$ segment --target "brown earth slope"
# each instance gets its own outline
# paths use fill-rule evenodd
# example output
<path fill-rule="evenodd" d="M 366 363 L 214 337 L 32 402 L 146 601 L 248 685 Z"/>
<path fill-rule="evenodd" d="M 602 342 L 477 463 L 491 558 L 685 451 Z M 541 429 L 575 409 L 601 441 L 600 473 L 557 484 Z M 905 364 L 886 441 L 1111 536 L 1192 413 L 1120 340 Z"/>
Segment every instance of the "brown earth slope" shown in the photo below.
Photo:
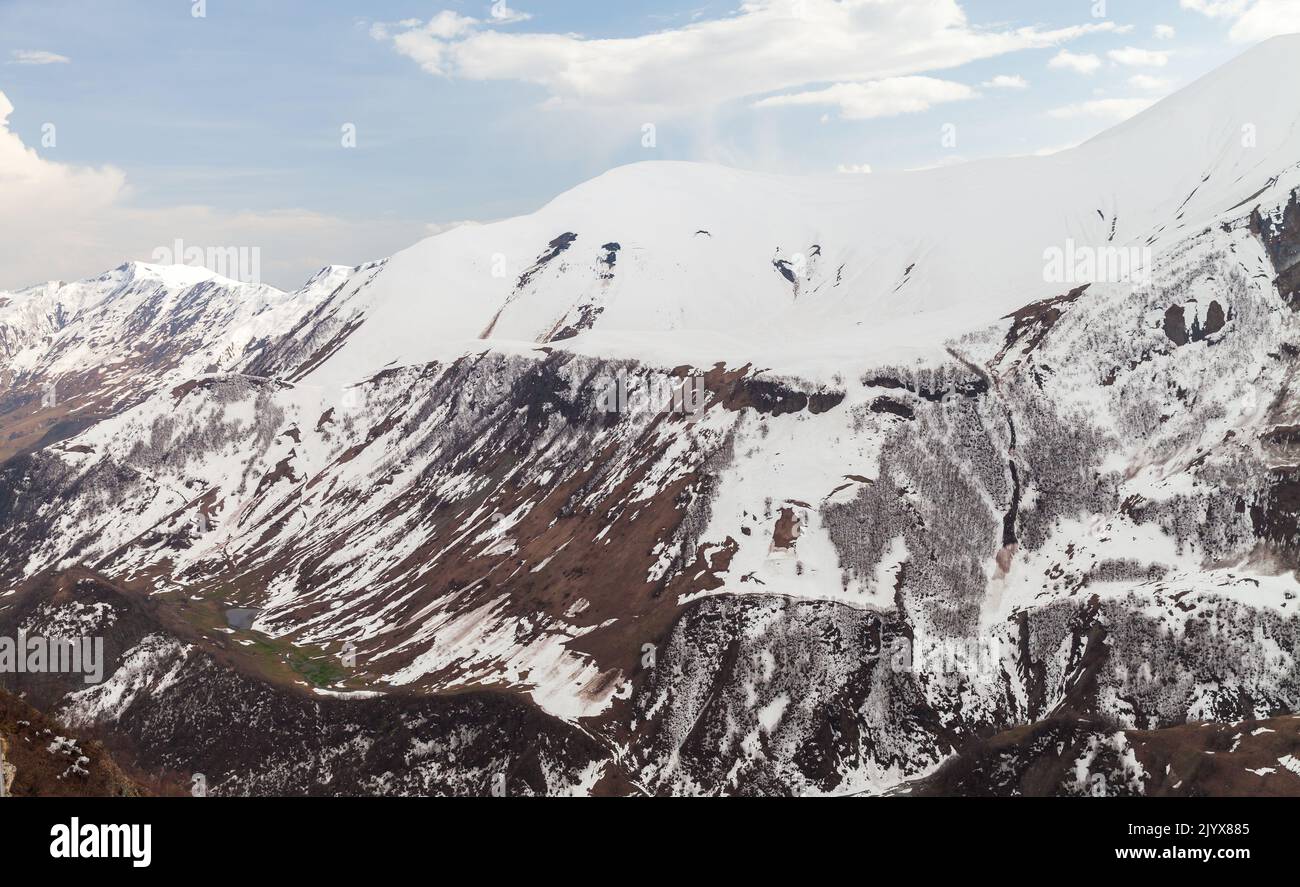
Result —
<path fill-rule="evenodd" d="M 1006 731 L 970 746 L 929 776 L 897 792 L 911 796 L 1128 796 L 1185 797 L 1300 796 L 1300 714 L 1234 723 L 1194 723 L 1156 730 L 1118 730 L 1101 720 L 1062 714 L 1048 720 Z"/>
<path fill-rule="evenodd" d="M 0 749 L 5 765 L 6 797 L 126 797 L 145 796 L 155 793 L 123 772 L 98 742 L 84 740 L 14 695 L 0 689 Z"/>

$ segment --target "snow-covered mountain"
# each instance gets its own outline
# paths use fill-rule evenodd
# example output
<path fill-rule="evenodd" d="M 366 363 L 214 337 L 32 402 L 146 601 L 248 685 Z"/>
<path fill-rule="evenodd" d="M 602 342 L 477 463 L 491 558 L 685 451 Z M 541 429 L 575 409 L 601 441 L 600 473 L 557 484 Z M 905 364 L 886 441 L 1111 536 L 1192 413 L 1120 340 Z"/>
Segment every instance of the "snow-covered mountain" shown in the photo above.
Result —
<path fill-rule="evenodd" d="M 288 295 L 266 286 L 241 284 L 200 268 L 127 263 L 94 279 L 72 283 L 53 282 L 14 293 L 0 293 L 0 409 L 9 428 L 19 430 L 0 443 L 0 458 L 7 458 L 24 448 L 62 438 L 105 416 L 116 414 L 157 392 L 165 379 L 190 379 L 206 373 L 228 371 L 246 359 L 247 353 L 291 326 L 349 276 L 350 268 L 323 268 L 301 291 Z"/>
<path fill-rule="evenodd" d="M 802 180 L 692 164 L 649 163 L 616 169 L 518 220 L 454 229 L 371 266 L 326 269 L 295 294 L 234 283 L 194 269 L 127 265 L 96 279 L 0 296 L 0 629 L 73 623 L 110 636 L 115 670 L 99 687 L 31 686 L 32 698 L 74 726 L 122 734 L 147 766 L 207 774 L 217 792 L 352 792 L 841 793 L 898 790 L 994 733 L 1031 723 L 1054 741 L 1005 759 L 1013 774 L 1058 759 L 1062 792 L 1143 792 L 1160 743 L 1128 732 L 1290 714 L 1300 696 L 1298 413 L 1292 380 L 1300 353 L 1300 97 L 1282 88 L 1300 37 L 1277 38 L 1108 133 L 1070 151 L 901 174 Z M 1284 765 L 1257 776 L 1274 790 L 1300 790 L 1300 776 Z"/>

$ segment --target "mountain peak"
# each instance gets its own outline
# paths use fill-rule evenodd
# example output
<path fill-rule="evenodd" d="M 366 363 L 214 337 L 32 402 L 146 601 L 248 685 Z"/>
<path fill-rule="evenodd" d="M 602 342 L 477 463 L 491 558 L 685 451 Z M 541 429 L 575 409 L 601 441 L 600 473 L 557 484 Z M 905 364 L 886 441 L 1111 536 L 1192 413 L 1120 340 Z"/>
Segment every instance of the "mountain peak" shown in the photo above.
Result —
<path fill-rule="evenodd" d="M 314 273 L 303 286 L 302 289 L 325 288 L 335 286 L 342 281 L 356 269 L 352 266 L 332 264 L 324 266 Z"/>
<path fill-rule="evenodd" d="M 170 288 L 182 289 L 192 287 L 202 283 L 211 282 L 230 288 L 255 285 L 232 279 L 204 267 L 181 264 L 157 264 L 131 260 L 110 271 L 108 275 L 120 275 L 132 279 L 154 280 Z"/>

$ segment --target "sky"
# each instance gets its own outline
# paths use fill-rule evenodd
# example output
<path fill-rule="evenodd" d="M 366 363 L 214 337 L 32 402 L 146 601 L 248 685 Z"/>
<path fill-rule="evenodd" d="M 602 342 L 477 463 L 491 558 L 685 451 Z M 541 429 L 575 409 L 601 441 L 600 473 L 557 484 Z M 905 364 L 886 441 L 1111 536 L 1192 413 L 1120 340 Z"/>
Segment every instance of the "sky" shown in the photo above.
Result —
<path fill-rule="evenodd" d="M 264 281 L 293 290 L 321 266 L 379 259 L 458 223 L 495 220 L 536 210 L 558 194 L 615 166 L 647 160 L 682 160 L 801 175 L 878 175 L 990 157 L 1062 151 L 1123 120 L 1269 36 L 1300 31 L 1300 0 L 602 0 L 274 0 L 0 0 L 0 289 L 91 276 L 130 259 L 149 261 L 178 239 L 188 246 L 258 248 Z"/>

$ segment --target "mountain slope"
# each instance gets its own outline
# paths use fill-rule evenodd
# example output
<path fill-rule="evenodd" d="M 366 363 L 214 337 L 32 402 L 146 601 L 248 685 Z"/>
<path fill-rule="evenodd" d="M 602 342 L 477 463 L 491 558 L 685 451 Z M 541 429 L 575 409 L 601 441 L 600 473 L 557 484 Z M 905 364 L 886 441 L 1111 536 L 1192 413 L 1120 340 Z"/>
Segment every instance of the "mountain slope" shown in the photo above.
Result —
<path fill-rule="evenodd" d="M 616 169 L 561 196 L 533 215 L 492 225 L 461 227 L 395 255 L 357 300 L 369 319 L 340 351 L 338 379 L 350 382 L 390 364 L 422 363 L 455 353 L 476 339 L 540 343 L 574 332 L 564 347 L 602 356 L 624 356 L 668 366 L 753 363 L 818 379 L 929 347 L 1032 302 L 1061 294 L 1043 279 L 1044 250 L 1072 239 L 1080 246 L 1153 247 L 1161 252 L 1271 184 L 1270 193 L 1285 195 L 1300 152 L 1295 101 L 1274 83 L 1294 55 L 1297 37 L 1273 39 L 1126 124 L 1078 148 L 1051 156 L 988 161 L 922 172 L 806 180 L 681 163 L 647 163 Z M 320 378 L 327 385 L 337 380 L 327 364 Z"/>
<path fill-rule="evenodd" d="M 26 385 L 0 431 L 18 436 L 0 470 L 0 618 L 29 619 L 78 571 L 148 603 L 157 627 L 123 644 L 103 698 L 50 693 L 46 703 L 85 727 L 125 731 L 143 759 L 210 775 L 216 791 L 479 791 L 495 769 L 530 760 L 530 792 L 874 793 L 927 774 L 981 737 L 1075 712 L 1125 731 L 1286 716 L 1300 698 L 1296 374 L 1300 190 L 1300 98 L 1278 89 L 1300 37 L 1265 44 L 1124 125 L 1072 151 L 898 175 L 805 181 L 688 164 L 643 164 L 612 171 L 519 220 L 452 230 L 375 265 L 329 270 L 295 295 L 210 282 L 156 286 L 129 267 L 56 297 L 47 289 L 11 297 L 10 370 Z M 437 750 L 438 779 L 386 784 L 377 759 L 312 753 L 322 774 L 223 756 L 221 724 L 184 703 L 193 687 L 221 711 L 235 693 L 266 713 L 296 706 L 378 743 L 373 697 L 469 699 L 485 764 L 456 779 L 453 718 L 431 717 L 417 742 Z M 85 423 L 42 438 L 30 428 L 32 391 L 75 370 L 84 375 Z M 178 718 L 205 731 L 164 748 L 156 725 Z M 528 705 L 535 744 L 502 741 Z M 115 367 L 110 356 L 141 341 L 153 358 Z M 622 377 L 630 408 L 608 409 Z M 685 411 L 662 401 L 686 384 Z"/>
<path fill-rule="evenodd" d="M 158 793 L 125 775 L 98 743 L 85 741 L 61 724 L 50 719 L 18 698 L 0 690 L 0 759 L 5 763 L 0 776 L 5 782 L 0 798 L 25 797 L 131 797 Z"/>

